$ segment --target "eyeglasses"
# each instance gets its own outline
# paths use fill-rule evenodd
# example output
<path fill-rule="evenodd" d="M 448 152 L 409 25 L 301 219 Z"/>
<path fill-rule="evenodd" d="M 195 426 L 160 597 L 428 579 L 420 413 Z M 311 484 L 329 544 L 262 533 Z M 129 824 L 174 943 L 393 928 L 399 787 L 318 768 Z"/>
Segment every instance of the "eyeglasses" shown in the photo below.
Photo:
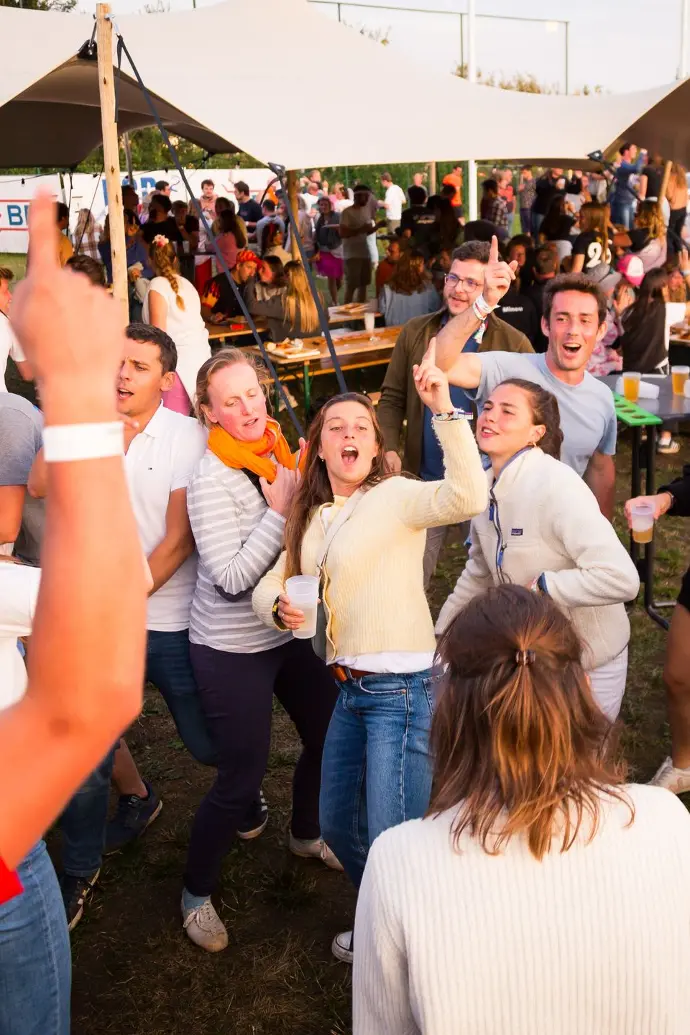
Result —
<path fill-rule="evenodd" d="M 466 290 L 470 293 L 477 289 L 483 287 L 482 283 L 470 278 L 461 278 L 453 273 L 445 274 L 445 283 L 452 285 L 453 290 L 464 285 L 466 286 Z"/>

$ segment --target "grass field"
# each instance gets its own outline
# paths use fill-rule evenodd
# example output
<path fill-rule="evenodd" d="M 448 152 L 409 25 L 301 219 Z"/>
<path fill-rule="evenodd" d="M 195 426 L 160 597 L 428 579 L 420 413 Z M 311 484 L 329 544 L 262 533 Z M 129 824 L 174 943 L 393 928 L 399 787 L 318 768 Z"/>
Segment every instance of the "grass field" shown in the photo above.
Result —
<path fill-rule="evenodd" d="M 211 781 L 211 773 L 193 762 L 181 745 L 161 697 L 150 687 L 144 711 L 129 739 L 143 773 L 155 784 L 165 803 L 162 815 L 143 840 L 124 853 L 107 860 L 88 915 L 74 933 L 74 1035 L 184 1035 L 193 1030 L 213 1035 L 345 1035 L 350 1029 L 350 973 L 330 956 L 329 946 L 334 933 L 350 925 L 356 899 L 345 878 L 315 863 L 295 860 L 285 850 L 285 829 L 289 813 L 291 772 L 298 752 L 293 729 L 281 711 L 276 708 L 270 763 L 264 786 L 271 810 L 268 829 L 255 843 L 238 844 L 226 860 L 216 904 L 230 931 L 230 945 L 226 952 L 210 957 L 193 946 L 182 934 L 179 913 L 180 881 L 193 811 Z M 622 746 L 636 780 L 648 780 L 669 748 L 660 675 L 666 635 L 646 615 L 639 603 L 631 614 L 633 629 L 628 690 L 624 704 Z M 665 519 L 658 530 L 657 592 L 664 597 L 674 596 L 688 561 L 687 528 L 680 519 Z M 451 541 L 442 558 L 431 591 L 431 604 L 436 613 L 463 566 L 464 546 Z M 624 438 L 618 462 L 618 502 L 625 500 L 630 476 L 630 449 Z M 681 458 L 661 459 L 662 479 L 680 468 Z M 690 459 L 690 448 L 686 439 L 683 458 Z"/>

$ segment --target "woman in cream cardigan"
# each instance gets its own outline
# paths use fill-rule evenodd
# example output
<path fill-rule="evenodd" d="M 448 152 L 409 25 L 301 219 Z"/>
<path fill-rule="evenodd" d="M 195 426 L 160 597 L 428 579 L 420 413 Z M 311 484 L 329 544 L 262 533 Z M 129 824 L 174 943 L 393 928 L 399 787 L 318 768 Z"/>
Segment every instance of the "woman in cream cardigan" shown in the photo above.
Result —
<path fill-rule="evenodd" d="M 304 475 L 285 528 L 286 549 L 275 566 L 258 585 L 253 594 L 254 611 L 266 624 L 296 630 L 305 619 L 285 595 L 285 578 L 299 574 L 320 575 L 326 626 L 326 659 L 341 689 L 324 746 L 320 808 L 321 833 L 357 887 L 360 883 L 370 844 L 381 831 L 405 820 L 425 814 L 432 785 L 428 746 L 435 678 L 432 668 L 435 646 L 434 628 L 424 591 L 422 562 L 427 528 L 464 521 L 486 506 L 486 481 L 469 423 L 452 405 L 446 375 L 436 368 L 433 343 L 416 373 L 419 396 L 435 415 L 432 423 L 444 453 L 445 480 L 427 483 L 388 474 L 383 438 L 372 405 L 364 395 L 348 394 L 331 399 L 320 411 L 312 427 Z M 332 950 L 339 959 L 352 960 L 351 932 L 336 936 Z"/>
<path fill-rule="evenodd" d="M 627 676 L 627 653 L 630 630 L 624 604 L 638 594 L 639 580 L 636 568 L 608 520 L 601 514 L 595 497 L 582 479 L 558 459 L 562 439 L 557 401 L 551 393 L 528 381 L 509 379 L 498 386 L 487 401 L 477 424 L 478 445 L 491 459 L 489 508 L 472 521 L 470 556 L 465 569 L 439 615 L 436 632 L 443 633 L 457 613 L 474 597 L 493 584 L 514 583 L 548 595 L 570 616 L 583 644 L 583 663 L 589 675 L 595 700 L 612 722 L 619 713 Z"/>

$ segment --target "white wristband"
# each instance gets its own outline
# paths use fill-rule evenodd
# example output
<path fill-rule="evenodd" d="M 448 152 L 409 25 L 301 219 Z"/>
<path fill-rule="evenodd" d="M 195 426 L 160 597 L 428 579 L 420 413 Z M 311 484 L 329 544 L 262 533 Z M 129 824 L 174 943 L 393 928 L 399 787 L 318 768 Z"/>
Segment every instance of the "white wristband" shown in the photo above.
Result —
<path fill-rule="evenodd" d="M 105 458 L 124 454 L 124 426 L 120 420 L 111 422 L 74 424 L 70 425 L 49 425 L 43 429 L 43 440 L 44 458 L 47 463 L 64 462 Z"/>
<path fill-rule="evenodd" d="M 473 304 L 473 309 L 478 319 L 485 319 L 498 307 L 489 305 L 484 298 L 483 295 L 479 295 Z"/>

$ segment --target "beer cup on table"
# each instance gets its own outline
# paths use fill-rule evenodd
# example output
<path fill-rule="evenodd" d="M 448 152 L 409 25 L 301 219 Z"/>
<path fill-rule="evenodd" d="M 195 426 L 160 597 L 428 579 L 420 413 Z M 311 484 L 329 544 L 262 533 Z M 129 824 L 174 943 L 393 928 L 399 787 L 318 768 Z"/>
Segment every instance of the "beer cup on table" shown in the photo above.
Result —
<path fill-rule="evenodd" d="M 365 330 L 370 333 L 374 331 L 375 327 L 375 321 L 376 317 L 374 312 L 370 311 L 364 312 L 364 322 Z"/>
<path fill-rule="evenodd" d="M 304 613 L 304 620 L 301 626 L 293 631 L 293 637 L 300 639 L 310 639 L 316 634 L 317 616 L 317 608 L 319 593 L 319 579 L 314 576 L 294 576 L 286 580 L 285 587 L 286 593 L 292 605 Z"/>
<path fill-rule="evenodd" d="M 639 372 L 624 372 L 622 376 L 623 382 L 623 393 L 625 398 L 631 402 L 636 403 L 639 398 L 639 394 L 641 375 Z"/>
<path fill-rule="evenodd" d="M 632 538 L 636 543 L 643 544 L 651 542 L 653 538 L 655 509 L 652 504 L 643 502 L 633 503 L 630 509 L 630 513 L 632 530 Z"/>
<path fill-rule="evenodd" d="M 685 385 L 690 375 L 690 366 L 673 366 L 671 370 L 673 394 L 683 396 L 685 392 Z"/>

